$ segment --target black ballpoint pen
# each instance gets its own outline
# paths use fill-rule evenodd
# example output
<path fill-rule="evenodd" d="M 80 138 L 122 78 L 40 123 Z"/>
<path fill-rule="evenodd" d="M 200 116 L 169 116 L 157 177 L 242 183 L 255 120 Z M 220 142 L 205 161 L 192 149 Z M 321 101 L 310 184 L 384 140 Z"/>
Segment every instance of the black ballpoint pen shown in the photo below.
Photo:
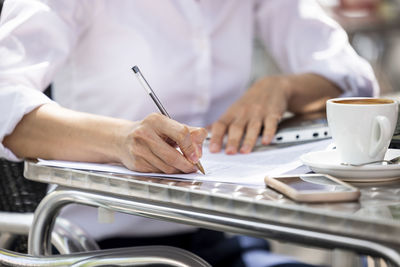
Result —
<path fill-rule="evenodd" d="M 137 66 L 133 66 L 132 69 L 139 81 L 143 87 L 150 96 L 154 102 L 157 106 L 161 113 L 169 118 L 171 118 L 170 116 L 156 95 L 150 86 L 147 81 L 142 74 Z M 204 169 L 200 162 L 199 160 L 196 164 L 197 167 L 204 175 L 205 173 Z"/>

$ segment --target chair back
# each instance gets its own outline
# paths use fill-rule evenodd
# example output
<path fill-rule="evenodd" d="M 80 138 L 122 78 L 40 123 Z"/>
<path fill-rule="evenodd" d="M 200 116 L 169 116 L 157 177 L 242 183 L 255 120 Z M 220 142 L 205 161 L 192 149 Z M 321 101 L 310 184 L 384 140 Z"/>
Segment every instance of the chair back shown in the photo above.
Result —
<path fill-rule="evenodd" d="M 42 198 L 46 195 L 47 189 L 47 184 L 31 181 L 23 177 L 24 162 L 12 162 L 4 159 L 0 159 L 0 211 L 9 212 L 14 212 L 23 213 L 34 212 Z M 20 235 L 16 238 L 11 247 L 12 250 L 23 253 L 27 253 L 27 236 Z"/>

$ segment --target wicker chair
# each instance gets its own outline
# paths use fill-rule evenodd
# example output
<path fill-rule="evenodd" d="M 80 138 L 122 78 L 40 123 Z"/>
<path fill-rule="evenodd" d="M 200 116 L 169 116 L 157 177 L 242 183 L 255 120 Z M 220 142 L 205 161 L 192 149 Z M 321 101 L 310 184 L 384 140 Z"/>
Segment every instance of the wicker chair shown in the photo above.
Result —
<path fill-rule="evenodd" d="M 24 178 L 23 174 L 24 162 L 11 162 L 0 158 L 0 248 L 11 250 L 15 252 L 27 253 L 28 236 L 30 227 L 33 220 L 33 213 L 41 200 L 47 194 L 47 184 L 35 182 Z M 52 235 L 52 243 L 59 252 L 63 254 L 75 252 L 80 252 L 98 250 L 99 247 L 94 239 L 93 239 L 80 228 L 64 219 L 57 218 Z"/>
<path fill-rule="evenodd" d="M 46 195 L 47 185 L 42 183 L 39 183 L 25 179 L 23 175 L 23 162 L 13 162 L 2 159 L 0 161 L 0 211 L 4 212 L 27 213 L 33 213 L 42 198 Z M 23 253 L 27 252 L 27 235 L 18 235 L 13 237 L 14 241 L 9 248 L 14 251 Z M 2 232 L 1 228 L 0 232 Z"/>

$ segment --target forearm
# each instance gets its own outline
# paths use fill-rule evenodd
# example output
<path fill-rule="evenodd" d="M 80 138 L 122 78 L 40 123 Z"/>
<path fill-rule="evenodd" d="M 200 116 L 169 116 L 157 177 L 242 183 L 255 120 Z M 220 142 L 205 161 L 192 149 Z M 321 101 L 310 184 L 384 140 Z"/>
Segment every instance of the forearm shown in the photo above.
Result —
<path fill-rule="evenodd" d="M 37 158 L 80 161 L 97 162 L 119 162 L 118 156 L 122 138 L 120 137 L 131 129 L 135 123 L 129 121 L 111 118 L 73 111 L 51 104 L 46 104 L 25 115 L 14 130 L 11 135 L 5 137 L 2 143 L 20 158 Z"/>
<path fill-rule="evenodd" d="M 321 76 L 314 74 L 302 74 L 296 75 L 288 76 L 289 83 L 287 88 L 289 92 L 288 103 L 288 110 L 294 113 L 304 113 L 311 112 L 320 111 L 325 109 L 325 103 L 327 99 L 338 97 L 342 92 L 340 88 L 332 82 L 328 80 Z"/>

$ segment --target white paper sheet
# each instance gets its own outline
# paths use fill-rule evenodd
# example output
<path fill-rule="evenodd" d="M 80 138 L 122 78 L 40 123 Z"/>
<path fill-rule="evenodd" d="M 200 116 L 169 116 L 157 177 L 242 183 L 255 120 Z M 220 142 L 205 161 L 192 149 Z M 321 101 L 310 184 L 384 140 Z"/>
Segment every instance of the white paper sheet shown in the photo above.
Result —
<path fill-rule="evenodd" d="M 223 152 L 215 154 L 210 153 L 207 148 L 203 148 L 203 155 L 201 162 L 206 172 L 206 176 L 200 173 L 182 174 L 167 174 L 143 173 L 131 171 L 124 167 L 118 165 L 75 162 L 63 161 L 45 160 L 39 159 L 38 165 L 42 165 L 83 170 L 88 170 L 146 176 L 171 177 L 176 178 L 220 182 L 226 182 L 240 184 L 252 184 L 256 185 L 263 184 L 265 175 L 279 175 L 295 169 L 302 165 L 299 158 L 302 154 L 318 150 L 323 150 L 333 141 L 329 139 L 322 141 L 316 142 L 276 149 L 268 149 L 264 151 L 258 151 L 247 154 L 227 155 Z"/>

